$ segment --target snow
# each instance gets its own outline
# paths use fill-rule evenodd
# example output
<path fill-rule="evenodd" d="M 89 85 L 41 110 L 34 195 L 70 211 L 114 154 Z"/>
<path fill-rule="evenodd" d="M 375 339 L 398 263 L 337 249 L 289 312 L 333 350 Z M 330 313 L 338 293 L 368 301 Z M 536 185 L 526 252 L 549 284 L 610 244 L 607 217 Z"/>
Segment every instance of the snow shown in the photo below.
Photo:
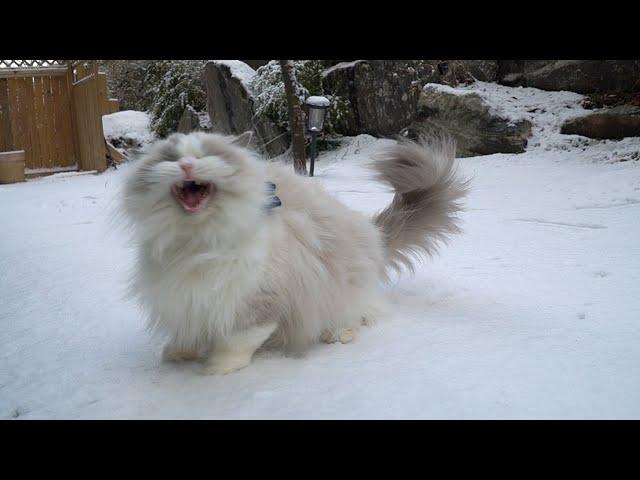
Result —
<path fill-rule="evenodd" d="M 246 63 L 239 60 L 213 60 L 214 63 L 220 64 L 228 66 L 231 71 L 232 76 L 240 81 L 245 87 L 250 92 L 250 85 L 251 81 L 255 75 L 256 71 Z"/>
<path fill-rule="evenodd" d="M 522 112 L 534 105 L 545 110 L 530 114 L 537 124 L 528 152 L 460 159 L 460 172 L 472 178 L 472 188 L 463 215 L 464 233 L 454 238 L 438 257 L 422 262 L 414 275 L 396 276 L 386 290 L 393 303 L 392 316 L 372 327 L 363 327 L 353 344 L 319 345 L 302 358 L 288 358 L 276 352 L 260 354 L 249 367 L 226 377 L 199 376 L 195 364 L 169 364 L 160 362 L 160 344 L 144 330 L 140 309 L 123 295 L 133 254 L 124 234 L 111 227 L 108 219 L 131 163 L 99 175 L 64 173 L 12 185 L 0 185 L 0 295 L 0 418 L 343 418 L 572 418 L 640 418 L 640 192 L 640 164 L 636 161 L 614 161 L 624 158 L 620 152 L 640 151 L 640 137 L 610 143 L 557 134 L 563 101 L 578 113 L 579 98 L 570 101 L 565 93 L 511 89 L 517 100 L 504 106 Z M 316 163 L 316 180 L 354 209 L 370 214 L 388 204 L 392 195 L 362 168 L 373 152 L 389 141 L 363 135 L 345 139 L 340 149 L 321 153 Z"/>
<path fill-rule="evenodd" d="M 334 71 L 340 69 L 349 68 L 356 65 L 358 63 L 364 61 L 362 60 L 354 60 L 356 61 L 348 62 L 341 62 L 334 65 L 326 69 L 322 72 L 322 78 L 324 78 Z"/>
<path fill-rule="evenodd" d="M 463 96 L 471 94 L 473 92 L 469 90 L 462 87 L 455 88 L 448 85 L 435 83 L 426 83 L 423 87 L 423 91 L 429 90 L 446 93 L 457 96 Z"/>
<path fill-rule="evenodd" d="M 321 107 L 328 107 L 330 104 L 330 102 L 326 97 L 322 96 L 310 96 L 304 101 L 309 105 Z"/>
<path fill-rule="evenodd" d="M 156 138 L 150 129 L 151 116 L 146 112 L 128 110 L 126 111 L 121 111 L 106 115 L 102 117 L 104 135 L 109 139 L 117 138 L 126 140 L 129 143 L 136 144 L 142 146 L 152 143 Z"/>

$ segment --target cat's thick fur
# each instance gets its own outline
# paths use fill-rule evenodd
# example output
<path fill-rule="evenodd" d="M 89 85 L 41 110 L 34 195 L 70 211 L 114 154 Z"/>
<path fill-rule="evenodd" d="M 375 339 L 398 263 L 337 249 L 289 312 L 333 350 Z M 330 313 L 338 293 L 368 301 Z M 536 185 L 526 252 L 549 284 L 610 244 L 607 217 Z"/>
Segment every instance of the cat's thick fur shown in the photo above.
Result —
<path fill-rule="evenodd" d="M 205 373 L 227 373 L 248 365 L 255 350 L 266 344 L 298 352 L 319 340 L 348 342 L 362 322 L 373 321 L 385 307 L 381 288 L 389 268 L 410 267 L 413 252 L 433 253 L 437 243 L 458 230 L 456 216 L 467 185 L 454 174 L 454 144 L 441 139 L 415 143 L 404 140 L 380 153 L 373 165 L 379 179 L 391 185 L 396 193 L 391 204 L 372 219 L 348 208 L 323 190 L 315 180 L 296 175 L 291 166 L 261 160 L 243 146 L 245 138 L 199 133 L 175 134 L 153 145 L 143 157 L 126 184 L 123 210 L 133 231 L 138 251 L 132 290 L 149 313 L 149 325 L 168 336 L 164 356 L 175 360 L 205 357 Z M 268 209 L 266 182 L 273 182 L 283 206 Z"/>

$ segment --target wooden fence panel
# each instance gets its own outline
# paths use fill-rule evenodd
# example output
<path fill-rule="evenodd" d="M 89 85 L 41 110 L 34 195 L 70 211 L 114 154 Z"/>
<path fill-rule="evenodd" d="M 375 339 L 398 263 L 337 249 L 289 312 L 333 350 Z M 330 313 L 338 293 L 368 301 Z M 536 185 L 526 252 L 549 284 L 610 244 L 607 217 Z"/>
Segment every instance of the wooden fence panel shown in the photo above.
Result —
<path fill-rule="evenodd" d="M 61 165 L 62 159 L 62 154 L 60 146 L 60 142 L 58 138 L 60 126 L 56 121 L 57 120 L 56 109 L 59 99 L 55 93 L 54 82 L 55 77 L 45 77 L 44 83 L 45 89 L 45 108 L 47 117 L 51 126 L 51 129 L 49 133 L 49 141 L 51 145 L 52 153 L 52 162 L 55 167 Z"/>
<path fill-rule="evenodd" d="M 71 113 L 72 105 L 66 75 L 52 77 L 52 91 L 55 98 L 54 102 L 55 106 L 54 120 L 56 125 L 56 140 L 57 148 L 62 152 L 58 166 L 70 167 L 78 164 L 77 154 L 74 147 L 73 138 L 74 132 L 72 122 Z"/>
<path fill-rule="evenodd" d="M 7 150 L 15 150 L 20 149 L 19 146 L 25 144 L 24 139 L 25 131 L 20 119 L 23 114 L 24 106 L 20 106 L 20 101 L 21 83 L 15 78 L 7 78 L 7 89 L 9 108 L 9 112 L 11 133 L 12 143 Z"/>
<path fill-rule="evenodd" d="M 71 113 L 71 103 L 66 76 L 57 76 L 52 78 L 52 88 L 54 93 L 55 103 L 56 142 L 61 152 L 59 163 L 60 166 L 72 166 L 78 164 L 73 138 L 73 129 Z"/>
<path fill-rule="evenodd" d="M 36 114 L 35 133 L 38 140 L 40 151 L 40 163 L 45 168 L 50 168 L 53 166 L 51 160 L 50 146 L 47 141 L 47 130 L 48 126 L 44 103 L 44 98 L 43 77 L 34 77 L 33 80 L 33 93 L 34 110 Z"/>
<path fill-rule="evenodd" d="M 110 109 L 108 94 L 107 78 L 105 73 L 98 73 L 97 78 L 100 109 L 103 115 L 110 114 L 109 108 Z"/>
<path fill-rule="evenodd" d="M 76 167 L 82 170 L 95 170 L 102 171 L 106 169 L 106 149 L 101 116 L 118 110 L 118 101 L 108 98 L 106 75 L 98 73 L 96 62 L 73 62 L 64 72 L 60 68 L 50 69 L 40 68 L 37 73 L 30 72 L 25 76 L 15 69 L 10 72 L 0 72 L 0 151 L 25 150 L 25 168 L 32 169 L 52 169 L 56 167 Z"/>
<path fill-rule="evenodd" d="M 19 78 L 19 98 L 20 106 L 24 106 L 20 119 L 20 123 L 24 130 L 23 140 L 24 144 L 19 147 L 25 151 L 26 156 L 25 161 L 26 168 L 41 168 L 45 166 L 41 156 L 41 148 L 37 133 L 37 114 L 35 110 L 34 94 L 33 77 Z"/>
<path fill-rule="evenodd" d="M 9 111 L 9 116 L 12 142 L 9 146 L 8 150 L 15 150 L 17 146 L 22 144 L 23 130 L 19 120 L 20 119 L 21 111 L 17 108 L 20 88 L 19 81 L 15 78 L 7 78 L 7 88 Z"/>
<path fill-rule="evenodd" d="M 15 98 L 16 103 L 10 106 L 10 110 L 19 112 L 16 118 L 15 131 L 19 132 L 16 140 L 15 149 L 25 150 L 25 165 L 30 165 L 34 164 L 32 157 L 34 153 L 32 146 L 33 142 L 31 138 L 31 129 L 29 125 L 30 119 L 31 103 L 27 99 L 27 84 L 25 78 L 19 78 L 15 80 L 15 87 L 16 91 Z"/>
<path fill-rule="evenodd" d="M 117 99 L 110 99 L 108 100 L 109 106 L 108 113 L 111 114 L 119 111 L 119 100 Z"/>
<path fill-rule="evenodd" d="M 76 135 L 78 146 L 79 166 L 81 170 L 91 170 L 104 171 L 106 167 L 105 142 L 102 124 L 102 113 L 99 95 L 98 75 L 93 73 L 73 84 L 72 89 L 72 101 L 75 115 Z"/>
<path fill-rule="evenodd" d="M 7 100 L 9 107 L 9 123 L 12 143 L 6 142 L 0 144 L 5 150 L 25 150 L 25 166 L 29 169 L 50 169 L 56 167 L 72 167 L 77 161 L 73 141 L 73 131 L 71 123 L 71 106 L 66 77 L 59 75 L 51 76 L 42 75 L 35 77 L 20 77 L 0 79 L 0 85 L 6 81 Z"/>
<path fill-rule="evenodd" d="M 9 102 L 8 83 L 7 79 L 0 78 L 0 151 L 9 151 L 13 150 L 13 136 L 11 126 L 11 121 L 9 109 Z"/>

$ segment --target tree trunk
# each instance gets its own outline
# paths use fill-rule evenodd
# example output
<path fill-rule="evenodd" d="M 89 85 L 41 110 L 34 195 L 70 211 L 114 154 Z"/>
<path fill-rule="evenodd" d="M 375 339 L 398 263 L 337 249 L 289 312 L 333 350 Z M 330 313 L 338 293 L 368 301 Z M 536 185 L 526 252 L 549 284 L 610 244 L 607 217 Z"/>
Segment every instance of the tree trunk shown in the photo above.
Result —
<path fill-rule="evenodd" d="M 288 108 L 288 114 L 294 163 L 294 168 L 297 173 L 307 175 L 305 151 L 304 123 L 303 114 L 299 100 L 295 94 L 291 66 L 288 60 L 279 60 L 281 67 L 285 90 Z"/>

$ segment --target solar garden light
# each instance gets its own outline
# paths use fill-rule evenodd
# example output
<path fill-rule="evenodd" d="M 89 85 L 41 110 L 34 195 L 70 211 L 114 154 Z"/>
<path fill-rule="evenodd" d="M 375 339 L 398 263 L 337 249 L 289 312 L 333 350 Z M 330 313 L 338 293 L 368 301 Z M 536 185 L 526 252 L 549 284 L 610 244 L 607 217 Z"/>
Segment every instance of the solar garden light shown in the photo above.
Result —
<path fill-rule="evenodd" d="M 308 122 L 308 129 L 311 134 L 312 139 L 311 144 L 310 171 L 309 176 L 313 176 L 315 159 L 317 155 L 316 142 L 317 134 L 322 132 L 326 111 L 330 104 L 329 100 L 325 97 L 321 96 L 309 96 L 305 102 L 309 109 Z"/>

